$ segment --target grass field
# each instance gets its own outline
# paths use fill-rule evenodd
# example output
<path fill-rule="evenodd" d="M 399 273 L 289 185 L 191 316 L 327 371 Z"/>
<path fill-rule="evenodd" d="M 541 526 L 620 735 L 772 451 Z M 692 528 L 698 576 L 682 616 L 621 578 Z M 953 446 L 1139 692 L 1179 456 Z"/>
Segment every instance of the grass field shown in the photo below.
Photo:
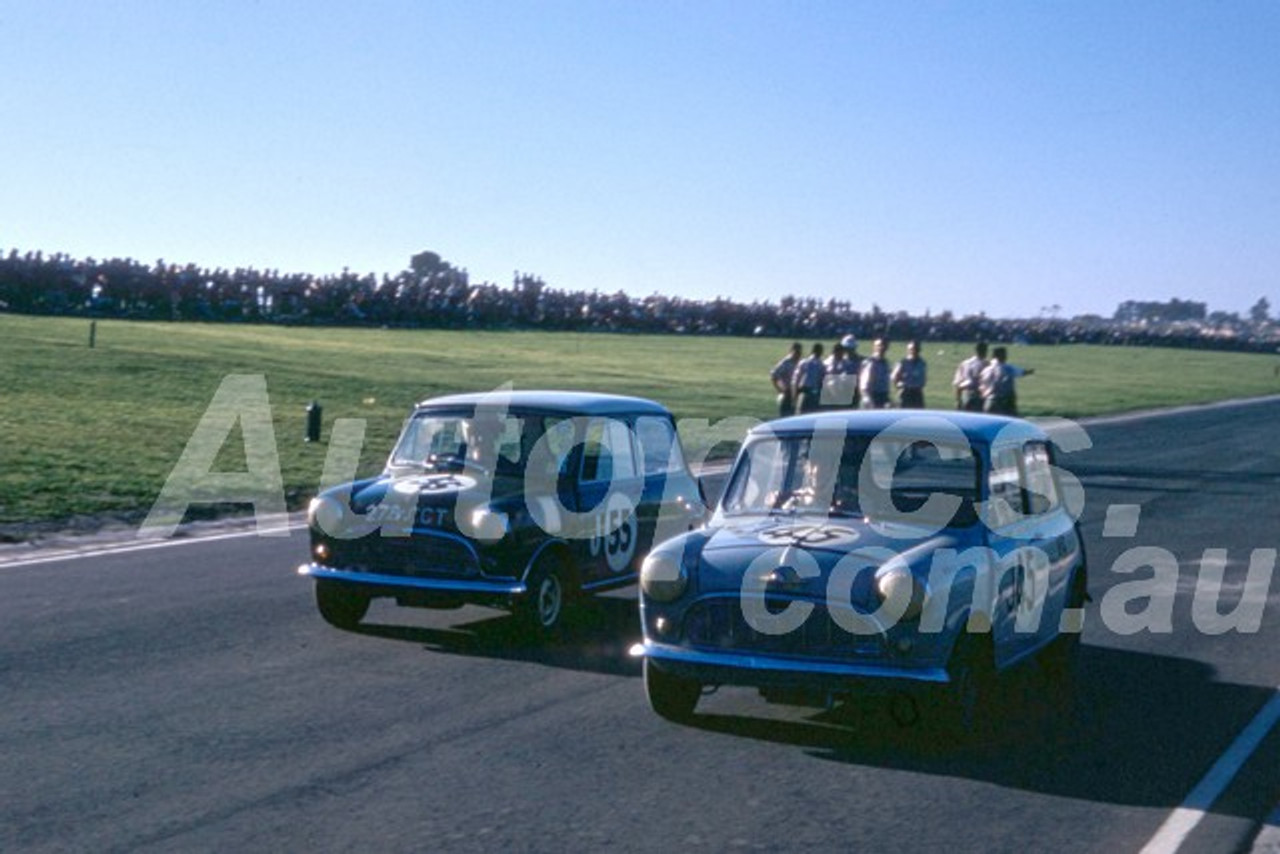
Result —
<path fill-rule="evenodd" d="M 35 318 L 0 314 L 0 536 L 19 536 L 27 523 L 88 515 L 136 522 L 151 506 L 223 378 L 232 373 L 265 375 L 289 505 L 301 506 L 318 486 L 328 445 L 304 443 L 305 406 L 314 399 L 324 406 L 325 436 L 335 417 L 368 420 L 362 471 L 378 470 L 412 402 L 443 393 L 494 389 L 509 381 L 516 388 L 557 388 L 607 391 L 651 397 L 667 405 L 679 418 L 771 417 L 775 406 L 766 374 L 788 342 L 762 339 L 511 332 L 310 329 L 216 324 L 177 324 L 98 321 L 95 348 L 88 348 L 90 322 L 80 319 Z M 1280 392 L 1280 357 L 1195 351 L 1081 346 L 1013 347 L 1011 361 L 1037 371 L 1019 384 L 1023 413 L 1069 417 Z M 971 344 L 927 344 L 931 375 L 928 398 L 933 405 L 950 406 L 950 375 Z M 237 430 L 223 449 L 217 470 L 244 470 L 243 453 Z M 696 430 L 685 435 L 694 447 L 707 439 Z"/>

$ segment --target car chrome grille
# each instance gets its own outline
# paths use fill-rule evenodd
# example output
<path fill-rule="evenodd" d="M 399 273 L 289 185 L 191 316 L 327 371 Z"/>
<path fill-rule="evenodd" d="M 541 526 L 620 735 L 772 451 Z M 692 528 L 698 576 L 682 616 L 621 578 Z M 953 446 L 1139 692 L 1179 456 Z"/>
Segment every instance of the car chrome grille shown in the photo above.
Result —
<path fill-rule="evenodd" d="M 811 602 L 813 609 L 802 625 L 793 631 L 775 635 L 762 633 L 747 622 L 739 598 L 708 599 L 695 603 L 686 614 L 684 622 L 685 639 L 694 646 L 721 651 L 736 651 L 777 655 L 840 659 L 873 657 L 882 655 L 885 648 L 883 635 L 854 635 L 835 622 L 824 604 Z M 795 600 L 771 596 L 766 602 L 768 609 L 775 614 Z"/>
<path fill-rule="evenodd" d="M 411 577 L 450 576 L 470 576 L 480 574 L 475 553 L 463 542 L 436 535 L 422 535 L 388 538 L 375 535 L 357 541 L 332 543 L 333 554 L 327 563 L 337 568 L 349 569 L 386 575 Z"/>

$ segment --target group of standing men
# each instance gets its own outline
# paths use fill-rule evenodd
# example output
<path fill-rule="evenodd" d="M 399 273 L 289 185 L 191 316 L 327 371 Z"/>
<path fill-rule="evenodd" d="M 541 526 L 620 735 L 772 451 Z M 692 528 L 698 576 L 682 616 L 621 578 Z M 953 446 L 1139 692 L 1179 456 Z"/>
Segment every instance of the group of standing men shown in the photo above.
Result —
<path fill-rule="evenodd" d="M 834 346 L 831 354 L 824 359 L 824 346 L 816 342 L 806 358 L 799 342 L 792 343 L 788 353 L 772 369 L 770 377 L 778 396 L 779 417 L 828 409 L 858 408 L 867 409 L 889 408 L 892 404 L 892 392 L 897 391 L 897 405 L 901 408 L 925 408 L 924 389 L 927 379 L 927 363 L 920 355 L 920 341 L 908 341 L 906 357 L 891 365 L 888 359 L 889 341 L 882 338 L 874 340 L 871 356 L 863 357 L 858 354 L 856 337 L 847 334 Z M 988 343 L 981 341 L 975 345 L 974 354 L 957 365 L 953 381 L 957 409 L 1002 414 L 1017 415 L 1015 379 L 1033 372 L 1007 363 L 1007 347 L 994 347 L 988 360 Z"/>

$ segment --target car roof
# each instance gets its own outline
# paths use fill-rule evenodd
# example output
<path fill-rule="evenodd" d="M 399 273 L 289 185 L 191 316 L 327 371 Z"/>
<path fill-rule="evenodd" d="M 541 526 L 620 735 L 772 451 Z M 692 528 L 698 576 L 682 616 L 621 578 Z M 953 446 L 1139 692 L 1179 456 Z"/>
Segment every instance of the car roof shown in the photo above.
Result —
<path fill-rule="evenodd" d="M 669 416 L 668 410 L 657 402 L 643 398 L 591 392 L 544 390 L 496 390 L 490 392 L 455 394 L 423 400 L 416 405 L 415 410 L 458 408 L 468 409 L 483 405 L 569 415 L 604 415 L 647 414 Z"/>
<path fill-rule="evenodd" d="M 939 410 L 886 409 L 882 410 L 839 410 L 813 413 L 772 420 L 754 428 L 749 435 L 788 434 L 811 434 L 821 425 L 829 429 L 836 424 L 843 424 L 846 430 L 869 433 L 878 433 L 912 419 L 920 420 L 922 433 L 931 433 L 929 422 L 936 426 L 947 425 L 958 429 L 971 442 L 1019 441 L 1048 438 L 1038 426 L 1019 418 L 961 411 Z"/>

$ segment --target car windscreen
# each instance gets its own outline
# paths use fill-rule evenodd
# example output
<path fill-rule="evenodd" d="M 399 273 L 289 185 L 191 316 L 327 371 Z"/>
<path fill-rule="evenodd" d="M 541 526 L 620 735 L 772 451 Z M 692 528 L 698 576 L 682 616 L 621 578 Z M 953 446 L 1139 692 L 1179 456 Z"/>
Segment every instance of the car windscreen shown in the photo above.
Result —
<path fill-rule="evenodd" d="M 972 523 L 978 494 L 980 458 L 965 443 L 876 434 L 818 432 L 813 434 L 767 436 L 749 443 L 738 459 L 720 507 L 727 516 L 800 512 L 836 516 L 848 516 L 933 525 L 963 525 Z"/>
<path fill-rule="evenodd" d="M 424 412 L 415 414 L 406 424 L 391 456 L 390 465 L 395 468 L 411 468 L 439 472 L 473 469 L 498 474 L 516 475 L 523 472 L 530 453 L 540 438 L 559 420 L 536 415 L 509 413 L 498 416 L 489 413 L 459 412 Z"/>

